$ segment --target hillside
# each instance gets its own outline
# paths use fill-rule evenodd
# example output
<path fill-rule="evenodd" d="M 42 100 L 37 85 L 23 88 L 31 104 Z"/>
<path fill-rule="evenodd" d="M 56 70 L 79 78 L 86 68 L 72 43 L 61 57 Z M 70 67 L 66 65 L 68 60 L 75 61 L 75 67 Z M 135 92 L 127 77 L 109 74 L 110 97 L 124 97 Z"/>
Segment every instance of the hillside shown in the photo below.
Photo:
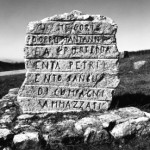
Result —
<path fill-rule="evenodd" d="M 120 59 L 120 70 L 119 68 L 120 83 L 118 87 L 117 88 L 113 102 L 112 107 L 118 107 L 131 106 L 135 106 L 144 108 L 148 108 L 150 105 L 150 63 L 150 55 L 146 54 L 139 54 L 139 56 L 136 52 L 135 55 L 129 56 L 128 58 Z M 134 62 L 145 61 L 145 64 L 138 69 L 135 69 L 134 66 Z"/>

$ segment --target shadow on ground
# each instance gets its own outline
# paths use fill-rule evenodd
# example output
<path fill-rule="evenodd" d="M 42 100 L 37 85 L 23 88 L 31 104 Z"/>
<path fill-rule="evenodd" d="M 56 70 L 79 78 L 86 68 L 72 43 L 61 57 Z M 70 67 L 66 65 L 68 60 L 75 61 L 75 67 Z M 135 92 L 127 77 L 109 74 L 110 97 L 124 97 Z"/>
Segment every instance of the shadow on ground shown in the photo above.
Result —
<path fill-rule="evenodd" d="M 120 108 L 123 107 L 132 106 L 137 107 L 141 109 L 147 109 L 149 108 L 150 110 L 150 95 L 146 95 L 142 93 L 138 93 L 134 94 L 127 93 L 122 95 L 118 96 L 120 95 L 115 95 L 113 98 L 112 103 L 110 109 Z"/>

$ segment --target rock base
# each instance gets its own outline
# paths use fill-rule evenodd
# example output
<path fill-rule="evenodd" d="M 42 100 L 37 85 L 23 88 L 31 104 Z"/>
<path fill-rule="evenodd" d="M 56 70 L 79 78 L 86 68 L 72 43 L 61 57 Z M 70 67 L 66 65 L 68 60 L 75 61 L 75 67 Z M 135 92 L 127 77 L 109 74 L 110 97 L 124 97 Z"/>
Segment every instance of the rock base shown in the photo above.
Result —
<path fill-rule="evenodd" d="M 23 114 L 17 102 L 18 87 L 10 90 L 8 94 L 3 97 L 0 101 L 0 149 L 5 150 L 36 150 L 59 149 L 65 146 L 70 146 L 84 144 L 104 144 L 111 143 L 118 140 L 124 139 L 128 137 L 136 137 L 144 135 L 150 134 L 150 113 L 142 111 L 137 108 L 133 107 L 120 108 L 120 109 L 108 111 L 104 113 L 94 112 L 74 112 L 70 113 L 40 114 Z"/>

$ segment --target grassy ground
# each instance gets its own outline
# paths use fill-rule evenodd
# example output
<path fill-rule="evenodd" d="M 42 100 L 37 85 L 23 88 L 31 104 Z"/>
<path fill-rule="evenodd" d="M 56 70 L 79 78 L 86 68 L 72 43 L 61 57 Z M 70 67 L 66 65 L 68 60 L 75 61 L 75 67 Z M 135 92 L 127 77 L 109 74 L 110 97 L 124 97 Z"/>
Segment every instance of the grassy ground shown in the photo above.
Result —
<path fill-rule="evenodd" d="M 120 83 L 116 90 L 112 105 L 112 108 L 117 107 L 131 106 L 135 106 L 140 108 L 149 110 L 150 102 L 150 60 L 150 55 L 141 55 L 137 56 L 133 56 L 129 58 L 121 59 L 120 62 L 120 69 L 119 73 L 120 79 Z M 134 69 L 134 62 L 140 61 L 144 60 L 147 62 L 138 70 Z"/>
<path fill-rule="evenodd" d="M 22 75 L 18 75 L 6 76 L 1 76 L 0 79 L 0 98 L 3 98 L 1 97 L 8 93 L 9 89 L 14 88 L 20 87 L 24 80 L 25 76 L 23 73 Z"/>

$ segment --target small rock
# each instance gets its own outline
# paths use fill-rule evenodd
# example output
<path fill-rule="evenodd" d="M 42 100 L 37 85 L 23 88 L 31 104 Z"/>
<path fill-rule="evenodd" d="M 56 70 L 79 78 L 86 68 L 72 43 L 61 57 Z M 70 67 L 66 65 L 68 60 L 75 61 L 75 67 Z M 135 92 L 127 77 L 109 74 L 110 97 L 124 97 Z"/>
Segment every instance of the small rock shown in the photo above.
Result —
<path fill-rule="evenodd" d="M 110 138 L 109 134 L 106 130 L 102 129 L 100 129 L 88 127 L 85 131 L 84 136 L 84 142 L 87 143 L 92 143 L 96 142 L 100 144 L 101 144 L 110 140 Z"/>
<path fill-rule="evenodd" d="M 102 123 L 103 128 L 108 128 L 109 127 L 109 123 L 107 122 L 103 122 L 105 123 Z"/>
<path fill-rule="evenodd" d="M 102 114 L 104 115 L 97 116 L 100 120 L 101 121 L 104 128 L 106 128 L 110 126 L 110 123 L 114 123 L 118 120 L 122 118 L 119 116 L 119 115 L 111 113 L 106 113 L 108 114 Z"/>
<path fill-rule="evenodd" d="M 38 132 L 24 132 L 19 134 L 18 134 L 14 136 L 13 140 L 14 146 L 15 144 L 15 149 L 18 150 L 40 150 L 40 141 Z"/>
<path fill-rule="evenodd" d="M 115 126 L 110 133 L 111 133 L 112 136 L 116 139 L 122 138 L 128 135 L 130 135 L 134 133 L 135 133 L 136 128 L 135 124 L 131 124 L 131 122 L 129 121 L 122 123 Z"/>
<path fill-rule="evenodd" d="M 14 101 L 18 100 L 17 99 L 17 95 L 15 94 L 10 94 L 12 93 L 8 94 L 1 98 L 4 99 L 8 99 Z"/>
<path fill-rule="evenodd" d="M 6 140 L 8 135 L 12 134 L 10 130 L 8 129 L 0 129 L 0 140 L 2 137 L 5 141 Z"/>
<path fill-rule="evenodd" d="M 5 148 L 2 149 L 4 150 L 13 150 L 9 147 L 5 147 Z"/>
<path fill-rule="evenodd" d="M 28 114 L 23 114 L 19 116 L 18 115 L 17 119 L 20 120 L 32 119 L 34 115 Z"/>
<path fill-rule="evenodd" d="M 12 122 L 13 118 L 11 115 L 3 115 L 1 119 L 0 120 L 0 124 L 7 124 Z"/>
<path fill-rule="evenodd" d="M 149 118 L 150 118 L 150 113 L 144 112 L 145 116 Z"/>
<path fill-rule="evenodd" d="M 138 118 L 133 120 L 132 122 L 135 122 L 137 124 L 142 122 L 146 122 L 150 120 L 149 118 L 145 117 L 140 117 Z"/>
<path fill-rule="evenodd" d="M 133 107 L 124 107 L 126 108 L 121 108 L 116 111 L 115 114 L 119 115 L 121 118 L 122 119 L 132 118 L 136 118 L 141 117 L 145 115 L 144 112 L 137 108 Z"/>
<path fill-rule="evenodd" d="M 140 61 L 134 62 L 134 69 L 138 70 L 139 69 L 144 65 L 145 65 L 146 61 L 142 60 L 144 61 Z"/>
<path fill-rule="evenodd" d="M 2 149 L 4 150 L 13 150 L 9 147 L 5 147 L 5 148 Z"/>
<path fill-rule="evenodd" d="M 18 94 L 19 88 L 12 88 L 14 89 L 10 89 L 9 92 L 9 93 L 14 94 Z"/>
<path fill-rule="evenodd" d="M 6 147 L 11 144 L 11 142 L 13 138 L 13 132 L 12 134 L 11 130 L 4 128 L 6 129 L 0 129 L 0 146 L 2 146 Z"/>
<path fill-rule="evenodd" d="M 97 117 L 87 117 L 83 118 L 75 123 L 75 129 L 79 131 L 85 130 L 88 126 L 95 127 L 95 126 L 100 127 L 102 127 L 102 123 L 100 121 Z"/>

